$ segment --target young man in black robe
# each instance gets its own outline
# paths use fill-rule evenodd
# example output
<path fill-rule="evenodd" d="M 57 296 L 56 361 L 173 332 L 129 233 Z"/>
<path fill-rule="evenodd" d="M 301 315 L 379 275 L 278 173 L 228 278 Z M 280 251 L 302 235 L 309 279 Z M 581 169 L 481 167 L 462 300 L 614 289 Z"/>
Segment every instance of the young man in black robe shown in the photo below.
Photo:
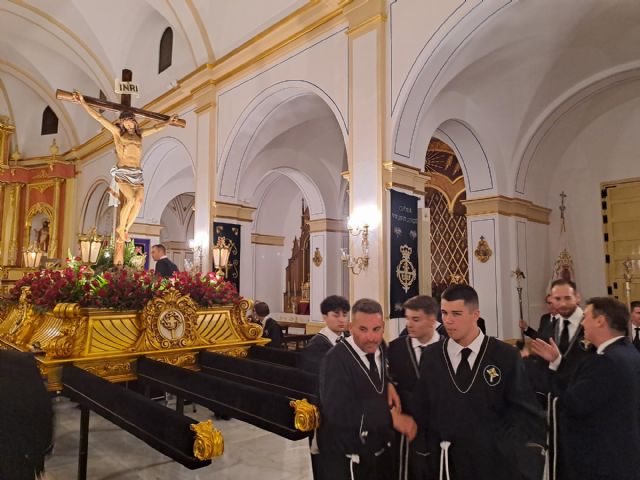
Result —
<path fill-rule="evenodd" d="M 384 327 L 382 308 L 378 302 L 368 299 L 361 299 L 353 305 L 351 314 L 350 337 L 336 344 L 325 356 L 320 369 L 319 384 L 319 395 L 321 411 L 321 423 L 318 433 L 318 441 L 321 454 L 321 474 L 323 480 L 388 480 L 391 474 L 391 465 L 389 459 L 389 448 L 395 428 L 413 439 L 416 432 L 416 426 L 412 418 L 399 412 L 399 408 L 394 407 L 390 412 L 388 397 L 388 376 L 386 370 L 386 355 L 382 347 Z"/>
<path fill-rule="evenodd" d="M 272 341 L 266 346 L 274 348 L 283 348 L 283 335 L 282 330 L 276 320 L 270 317 L 270 310 L 268 304 L 264 302 L 256 302 L 254 309 L 255 318 L 256 322 L 263 326 L 263 338 L 268 338 Z"/>
<path fill-rule="evenodd" d="M 326 326 L 312 338 L 301 352 L 299 367 L 306 371 L 318 375 L 321 361 L 326 353 L 341 339 L 343 338 L 348 325 L 348 317 L 350 305 L 347 299 L 341 296 L 333 295 L 324 299 L 321 303 L 320 308 L 323 320 Z"/>
<path fill-rule="evenodd" d="M 419 371 L 422 358 L 422 353 L 427 346 L 444 339 L 436 330 L 441 325 L 437 319 L 439 307 L 436 301 L 427 295 L 418 295 L 407 300 L 403 305 L 408 335 L 399 337 L 390 343 L 388 350 L 389 373 L 400 397 L 404 413 L 412 415 L 411 406 L 414 402 L 412 396 L 418 379 L 420 375 Z M 427 480 L 426 463 L 425 459 L 426 449 L 424 432 L 419 431 L 415 440 L 411 444 L 406 436 L 397 434 L 393 462 L 395 471 L 394 478 L 417 480 Z"/>
<path fill-rule="evenodd" d="M 419 426 L 425 432 L 427 445 L 427 459 L 430 477 L 451 480 L 514 480 L 542 478 L 545 437 L 543 415 L 525 374 L 521 357 L 517 349 L 499 340 L 483 335 L 476 323 L 480 313 L 477 293 L 471 286 L 454 284 L 443 293 L 441 307 L 443 323 L 450 338 L 429 346 L 422 355 L 420 375 L 415 393 L 415 411 Z"/>
<path fill-rule="evenodd" d="M 333 295 L 324 299 L 321 303 L 320 307 L 323 319 L 326 326 L 312 338 L 301 352 L 298 367 L 310 373 L 317 375 L 319 372 L 321 362 L 326 353 L 339 341 L 344 340 L 344 335 L 348 325 L 348 317 L 350 305 L 347 299 L 341 296 Z M 309 438 L 310 446 L 312 469 L 314 479 L 320 480 L 320 454 L 317 443 L 317 437 L 314 432 Z"/>

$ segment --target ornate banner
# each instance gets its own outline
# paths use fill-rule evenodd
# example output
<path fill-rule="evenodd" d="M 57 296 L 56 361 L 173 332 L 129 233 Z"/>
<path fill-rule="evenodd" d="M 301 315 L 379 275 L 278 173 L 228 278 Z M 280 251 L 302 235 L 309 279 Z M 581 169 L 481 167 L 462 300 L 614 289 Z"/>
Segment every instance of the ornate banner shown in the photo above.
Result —
<path fill-rule="evenodd" d="M 241 225 L 216 222 L 214 222 L 214 228 L 213 245 L 217 243 L 219 237 L 223 237 L 231 243 L 231 249 L 227 271 L 226 279 L 235 285 L 239 292 L 240 282 L 240 239 Z M 212 271 L 215 271 L 215 269 L 212 264 Z"/>
<path fill-rule="evenodd" d="M 398 318 L 403 316 L 402 304 L 409 298 L 419 294 L 418 249 L 418 199 L 414 196 L 391 190 L 390 243 L 390 294 L 391 318 Z"/>

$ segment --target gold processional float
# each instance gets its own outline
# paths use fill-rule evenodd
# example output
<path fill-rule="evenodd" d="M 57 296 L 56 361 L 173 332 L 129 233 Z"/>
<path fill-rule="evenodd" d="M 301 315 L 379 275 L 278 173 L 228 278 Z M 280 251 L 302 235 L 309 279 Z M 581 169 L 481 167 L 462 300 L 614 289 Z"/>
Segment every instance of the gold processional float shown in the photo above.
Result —
<path fill-rule="evenodd" d="M 90 305 L 74 296 L 69 304 L 64 296 L 55 297 L 55 301 L 42 304 L 42 286 L 19 281 L 10 298 L 0 298 L 0 349 L 11 349 L 34 353 L 40 372 L 50 391 L 62 391 L 62 367 L 71 364 L 114 383 L 136 380 L 136 360 L 143 357 L 191 370 L 199 370 L 198 352 L 207 351 L 247 358 L 249 347 L 267 344 L 269 340 L 261 338 L 262 326 L 248 322 L 246 313 L 252 302 L 237 296 L 203 306 L 174 280 L 161 281 L 147 303 L 134 310 L 125 311 L 122 303 Z M 4 235 L 0 244 L 0 283 L 10 270 L 20 274 L 18 252 L 21 246 L 25 253 L 25 275 L 39 278 L 59 271 L 37 271 L 43 251 L 30 247 L 33 216 L 42 213 L 48 221 L 45 239 L 38 232 L 38 242 L 45 245 L 44 252 L 49 258 L 58 258 L 63 237 L 59 219 L 65 207 L 62 183 L 76 175 L 73 163 L 58 161 L 56 145 L 46 166 L 36 162 L 19 164 L 20 156 L 17 150 L 11 158 L 15 165 L 9 165 L 9 139 L 16 129 L 0 117 L 0 192 L 11 215 L 11 225 L 25 224 L 24 238 L 20 239 L 18 228 L 12 227 L 11 235 Z M 83 96 L 78 92 L 56 91 L 57 99 L 77 103 L 113 136 L 117 161 L 114 177 L 119 182 L 129 182 L 116 176 L 120 167 L 141 169 L 142 138 L 135 129 L 139 116 L 158 123 L 139 127 L 151 134 L 169 126 L 184 127 L 187 123 L 179 118 L 131 107 L 132 72 L 126 68 L 115 92 L 121 95 L 121 104 Z M 120 208 L 118 226 L 115 230 L 111 258 L 116 272 L 123 272 L 125 242 L 141 204 L 131 196 L 130 189 L 120 190 L 119 200 L 128 208 Z M 222 437 L 208 421 L 195 426 L 194 457 L 209 459 L 222 453 Z M 290 402 L 295 411 L 295 428 L 304 432 L 313 430 L 318 424 L 318 410 L 304 399 Z M 90 270 L 79 270 L 76 264 L 77 287 L 101 278 Z M 119 113 L 119 119 L 112 122 L 100 114 L 105 109 Z M 223 277 L 215 275 L 211 284 L 224 283 Z M 26 195 L 20 196 L 21 189 L 26 185 Z M 56 290 L 54 282 L 49 285 L 49 291 Z M 83 260 L 85 267 L 96 263 Z M 0 226 L 5 230 L 4 220 L 0 217 Z M 129 266 L 141 268 L 140 262 Z M 121 148 L 131 144 L 138 148 Z M 127 295 L 137 295 L 136 289 Z M 199 274 L 203 280 L 207 274 Z"/>
<path fill-rule="evenodd" d="M 167 289 L 164 294 L 149 301 L 141 311 L 118 311 L 111 309 L 84 308 L 76 303 L 57 303 L 52 311 L 40 312 L 34 308 L 29 287 L 23 287 L 17 304 L 4 303 L 0 312 L 0 348 L 34 352 L 38 367 L 50 391 L 60 391 L 62 387 L 62 366 L 71 364 L 112 382 L 136 381 L 136 360 L 142 356 L 190 370 L 198 370 L 197 354 L 203 350 L 239 357 L 247 357 L 250 346 L 267 344 L 269 340 L 262 337 L 262 326 L 247 321 L 247 312 L 252 306 L 251 300 L 243 299 L 234 304 L 204 308 L 196 304 L 189 295 L 183 295 L 174 288 Z M 203 461 L 223 454 L 223 436 L 209 421 L 192 426 L 196 436 L 194 443 L 194 455 Z M 319 423 L 318 409 L 305 400 L 293 400 L 290 405 L 295 409 L 295 428 L 304 432 L 314 430 Z"/>

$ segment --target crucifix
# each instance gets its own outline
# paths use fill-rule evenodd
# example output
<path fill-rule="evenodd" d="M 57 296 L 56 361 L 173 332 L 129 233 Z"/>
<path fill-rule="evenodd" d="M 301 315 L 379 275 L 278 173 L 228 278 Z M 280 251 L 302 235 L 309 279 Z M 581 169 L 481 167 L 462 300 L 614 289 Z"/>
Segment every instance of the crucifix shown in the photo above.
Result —
<path fill-rule="evenodd" d="M 560 212 L 561 220 L 561 231 L 566 231 L 565 220 L 565 216 L 564 214 L 567 207 L 565 205 L 565 200 L 567 196 L 563 190 L 560 195 L 561 199 L 561 204 L 559 208 Z"/>
<path fill-rule="evenodd" d="M 111 168 L 112 182 L 109 190 L 112 200 L 109 204 L 116 206 L 120 204 L 119 221 L 115 231 L 114 265 L 122 265 L 124 258 L 124 242 L 129 240 L 129 229 L 135 220 L 144 200 L 144 187 L 141 164 L 142 154 L 142 137 L 157 133 L 169 125 L 185 127 L 187 122 L 174 115 L 170 116 L 137 108 L 131 107 L 131 94 L 123 91 L 137 91 L 137 87 L 132 83 L 132 71 L 125 69 L 122 73 L 121 92 L 121 104 L 90 97 L 85 97 L 77 91 L 72 92 L 57 90 L 56 95 L 57 99 L 79 103 L 85 111 L 111 133 L 113 137 L 116 155 L 118 159 L 116 165 Z M 113 123 L 101 115 L 98 109 L 120 112 L 119 118 Z M 136 116 L 159 121 L 154 125 L 143 128 L 139 126 Z"/>

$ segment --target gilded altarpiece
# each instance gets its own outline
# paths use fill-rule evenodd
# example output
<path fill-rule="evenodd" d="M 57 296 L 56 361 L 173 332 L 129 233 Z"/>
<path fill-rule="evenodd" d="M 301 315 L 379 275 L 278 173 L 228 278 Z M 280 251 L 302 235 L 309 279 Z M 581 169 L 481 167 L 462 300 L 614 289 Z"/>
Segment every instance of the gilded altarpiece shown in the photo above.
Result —
<path fill-rule="evenodd" d="M 75 177 L 75 166 L 71 163 L 43 157 L 42 158 L 13 161 L 2 165 L 0 172 L 0 192 L 2 215 L 0 219 L 0 265 L 23 268 L 22 251 L 35 243 L 43 252 L 43 258 L 52 259 L 64 256 L 62 241 L 66 195 L 65 182 Z"/>
<path fill-rule="evenodd" d="M 461 168 L 454 152 L 447 144 L 433 137 L 426 154 L 425 165 L 425 171 L 432 177 L 425 194 L 425 207 L 430 208 L 432 295 L 439 298 L 444 289 L 451 284 L 468 283 L 469 279 L 467 225 L 466 209 L 462 203 L 466 198 L 465 186 Z"/>

